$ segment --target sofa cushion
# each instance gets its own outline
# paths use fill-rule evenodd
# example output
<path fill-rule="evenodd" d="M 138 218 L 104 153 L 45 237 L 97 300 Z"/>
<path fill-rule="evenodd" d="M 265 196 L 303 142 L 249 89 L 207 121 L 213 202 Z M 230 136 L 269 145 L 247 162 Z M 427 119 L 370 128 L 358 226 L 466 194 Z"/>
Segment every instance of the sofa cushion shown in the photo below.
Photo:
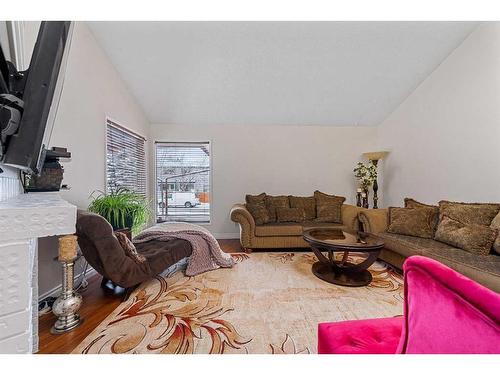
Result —
<path fill-rule="evenodd" d="M 258 195 L 252 195 L 248 194 L 245 196 L 245 200 L 247 204 L 257 204 L 261 203 L 263 204 L 265 203 L 266 193 L 262 193 Z"/>
<path fill-rule="evenodd" d="M 270 223 L 262 225 L 257 225 L 255 228 L 255 235 L 258 237 L 268 237 L 291 236 L 302 236 L 304 231 L 309 229 L 318 228 L 335 228 L 344 230 L 347 229 L 344 225 L 336 223 L 318 223 L 314 221 L 305 221 L 301 223 Z"/>
<path fill-rule="evenodd" d="M 396 317 L 382 318 L 359 320 L 352 320 L 318 324 L 318 354 L 395 354 L 401 335 L 404 319 L 401 315 Z"/>
<path fill-rule="evenodd" d="M 434 238 L 435 212 L 432 208 L 425 207 L 417 208 L 409 208 L 389 207 L 388 211 L 389 215 L 389 224 L 387 230 L 390 233 L 400 234 L 424 238 Z"/>
<path fill-rule="evenodd" d="M 270 218 L 270 222 L 277 222 L 277 219 L 276 208 L 281 207 L 286 208 L 290 207 L 289 200 L 288 196 L 271 196 L 267 195 L 265 198 L 265 204 L 268 210 Z"/>
<path fill-rule="evenodd" d="M 301 223 L 304 231 L 307 230 L 317 228 L 334 228 L 343 230 L 347 230 L 348 229 L 347 225 L 336 223 L 331 223 L 327 222 L 323 223 L 315 221 L 306 221 L 302 223 Z"/>
<path fill-rule="evenodd" d="M 473 279 L 494 290 L 500 291 L 500 256 L 496 255 L 479 255 L 470 253 L 453 247 L 447 248 L 428 248 L 425 253 L 425 256 L 432 258 L 452 268 L 468 277 Z"/>
<path fill-rule="evenodd" d="M 491 223 L 490 227 L 494 229 L 497 229 L 499 232 L 495 241 L 493 245 L 493 250 L 498 254 L 500 254 L 500 211 L 495 217 Z"/>
<path fill-rule="evenodd" d="M 300 223 L 304 221 L 305 219 L 305 212 L 303 208 L 293 208 L 277 207 L 276 209 L 277 221 L 278 223 L 289 222 L 295 222 Z"/>
<path fill-rule="evenodd" d="M 452 219 L 445 215 L 441 219 L 434 238 L 437 240 L 465 250 L 475 254 L 488 255 L 498 234 L 498 230 L 488 226 L 473 224 L 464 224 L 459 221 Z"/>
<path fill-rule="evenodd" d="M 338 196 L 326 194 L 317 190 L 313 193 L 316 200 L 316 222 L 325 222 L 342 223 L 342 206 L 345 200 L 345 197 Z"/>
<path fill-rule="evenodd" d="M 452 219 L 460 222 L 464 224 L 475 224 L 489 226 L 500 210 L 500 204 L 490 203 L 471 203 L 453 202 L 443 200 L 439 202 L 439 209 L 440 221 L 445 215 Z"/>
<path fill-rule="evenodd" d="M 270 224 L 258 225 L 255 226 L 255 235 L 258 237 L 269 237 L 292 236 L 302 236 L 303 232 L 303 228 L 301 224 L 297 223 L 268 223 Z"/>
<path fill-rule="evenodd" d="M 433 218 L 433 230 L 435 231 L 437 227 L 439 219 L 439 206 L 434 205 L 430 205 L 423 203 L 417 201 L 411 198 L 405 198 L 404 200 L 405 208 L 427 208 L 432 209 L 434 215 Z"/>
<path fill-rule="evenodd" d="M 301 197 L 289 195 L 290 208 L 300 208 L 304 209 L 305 213 L 305 220 L 312 220 L 316 218 L 316 201 L 314 196 L 310 197 Z"/>
<path fill-rule="evenodd" d="M 257 225 L 260 225 L 268 223 L 272 221 L 268 210 L 264 204 L 265 203 L 247 203 L 246 206 L 247 209 L 250 213 L 254 219 L 254 220 Z"/>
<path fill-rule="evenodd" d="M 381 239 L 384 243 L 384 248 L 385 248 L 406 257 L 414 255 L 424 255 L 428 249 L 452 249 L 457 251 L 457 249 L 447 244 L 442 243 L 432 239 L 423 238 L 384 232 L 371 235 Z"/>

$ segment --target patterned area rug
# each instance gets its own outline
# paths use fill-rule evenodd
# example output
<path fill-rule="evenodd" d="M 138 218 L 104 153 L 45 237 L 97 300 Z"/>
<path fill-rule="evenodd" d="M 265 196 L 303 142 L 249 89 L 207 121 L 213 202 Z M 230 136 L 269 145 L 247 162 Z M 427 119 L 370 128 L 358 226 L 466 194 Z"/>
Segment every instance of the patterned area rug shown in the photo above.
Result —
<path fill-rule="evenodd" d="M 317 278 L 312 274 L 311 266 L 317 260 L 313 253 L 268 253 L 232 254 L 237 263 L 233 269 L 220 269 L 193 277 L 186 277 L 180 269 L 165 277 L 158 277 L 141 285 L 127 301 L 123 303 L 100 324 L 74 351 L 74 353 L 235 353 L 268 354 L 289 353 L 315 353 L 317 344 L 317 326 L 319 322 L 396 316 L 402 313 L 403 278 L 382 262 L 376 262 L 370 269 L 374 278 L 370 286 L 354 288 L 332 285 Z"/>

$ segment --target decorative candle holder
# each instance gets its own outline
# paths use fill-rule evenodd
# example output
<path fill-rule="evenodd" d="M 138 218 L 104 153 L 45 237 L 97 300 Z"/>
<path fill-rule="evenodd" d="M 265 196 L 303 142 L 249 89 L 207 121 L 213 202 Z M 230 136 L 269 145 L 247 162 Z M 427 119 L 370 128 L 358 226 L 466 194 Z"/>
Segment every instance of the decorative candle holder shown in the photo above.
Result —
<path fill-rule="evenodd" d="M 361 193 L 361 189 L 359 189 L 357 190 L 356 199 L 356 206 L 358 207 L 362 207 Z"/>
<path fill-rule="evenodd" d="M 83 321 L 77 313 L 81 306 L 83 297 L 74 290 L 74 263 L 77 258 L 76 249 L 76 243 L 77 237 L 73 235 L 64 236 L 59 239 L 59 260 L 62 265 L 62 294 L 57 298 L 52 307 L 52 311 L 58 318 L 51 329 L 51 333 L 56 334 L 60 334 L 71 330 L 80 325 Z"/>
<path fill-rule="evenodd" d="M 369 208 L 368 193 L 368 189 L 365 189 L 361 195 L 362 199 L 362 207 L 367 209 Z"/>

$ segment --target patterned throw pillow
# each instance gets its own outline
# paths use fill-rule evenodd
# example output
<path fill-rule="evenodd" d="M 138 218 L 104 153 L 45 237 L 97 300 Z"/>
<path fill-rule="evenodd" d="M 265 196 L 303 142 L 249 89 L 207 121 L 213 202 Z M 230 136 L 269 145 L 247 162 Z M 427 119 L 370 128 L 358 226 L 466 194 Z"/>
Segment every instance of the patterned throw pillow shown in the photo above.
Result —
<path fill-rule="evenodd" d="M 465 250 L 472 253 L 480 255 L 488 255 L 496 238 L 497 238 L 498 230 L 483 225 L 473 224 L 464 224 L 447 216 L 442 216 L 435 235 L 435 239 L 439 241 Z"/>
<path fill-rule="evenodd" d="M 260 225 L 265 224 L 271 222 L 270 216 L 268 211 L 264 203 L 255 203 L 253 204 L 247 204 L 246 207 L 254 219 L 256 225 Z"/>
<path fill-rule="evenodd" d="M 452 202 L 443 200 L 439 202 L 439 211 L 440 219 L 441 221 L 443 216 L 447 216 L 452 219 L 465 224 L 475 224 L 487 226 L 490 226 L 491 222 L 500 211 L 500 204 L 488 203 L 472 203 Z"/>
<path fill-rule="evenodd" d="M 114 233 L 126 255 L 137 263 L 140 264 L 145 262 L 146 258 L 142 255 L 138 253 L 134 245 L 125 233 L 115 231 Z"/>
<path fill-rule="evenodd" d="M 290 206 L 289 200 L 288 196 L 272 196 L 266 195 L 265 200 L 266 207 L 268 211 L 270 219 L 270 222 L 276 222 L 277 220 L 277 215 L 276 210 L 278 207 L 285 208 L 289 208 Z"/>
<path fill-rule="evenodd" d="M 435 210 L 429 207 L 411 208 L 407 208 L 389 207 L 388 211 L 389 213 L 389 224 L 387 230 L 390 233 L 399 234 L 423 238 L 433 238 L 435 227 Z"/>
<path fill-rule="evenodd" d="M 279 207 L 277 208 L 276 209 L 277 217 L 277 221 L 281 223 L 282 222 L 303 222 L 305 219 L 305 212 L 303 208 L 287 208 Z"/>
<path fill-rule="evenodd" d="M 258 195 L 246 195 L 245 199 L 246 203 L 246 207 L 254 219 L 256 225 L 260 225 L 265 224 L 271 222 L 270 216 L 265 204 L 266 193 L 262 193 Z"/>
<path fill-rule="evenodd" d="M 417 201 L 411 198 L 404 198 L 405 208 L 428 208 L 433 210 L 433 231 L 435 232 L 436 229 L 439 221 L 439 206 L 425 204 Z"/>
<path fill-rule="evenodd" d="M 245 196 L 245 200 L 247 204 L 258 204 L 263 203 L 265 202 L 266 194 L 267 193 L 262 193 L 258 195 L 252 195 L 248 194 Z"/>
<path fill-rule="evenodd" d="M 342 224 L 342 216 L 341 214 L 342 206 L 346 198 L 341 196 L 329 195 L 321 192 L 317 190 L 313 193 L 316 201 L 316 209 L 317 217 L 314 221 L 321 222 L 327 222 L 338 223 Z"/>
<path fill-rule="evenodd" d="M 316 200 L 314 196 L 310 197 L 289 196 L 290 208 L 303 208 L 305 212 L 305 220 L 312 220 L 316 218 Z"/>
<path fill-rule="evenodd" d="M 493 245 L 493 250 L 500 255 L 500 211 L 496 216 L 491 223 L 490 227 L 499 231 L 499 232 L 495 241 Z"/>

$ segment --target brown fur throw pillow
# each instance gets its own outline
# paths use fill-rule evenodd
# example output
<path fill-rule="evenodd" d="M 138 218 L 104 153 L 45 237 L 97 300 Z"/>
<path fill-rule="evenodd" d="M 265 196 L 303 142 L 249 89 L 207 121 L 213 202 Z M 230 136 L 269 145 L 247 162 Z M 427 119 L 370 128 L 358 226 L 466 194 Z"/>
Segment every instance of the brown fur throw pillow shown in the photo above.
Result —
<path fill-rule="evenodd" d="M 310 197 L 289 196 L 290 208 L 303 208 L 305 212 L 305 220 L 312 220 L 316 218 L 316 201 L 314 196 Z"/>
<path fill-rule="evenodd" d="M 342 206 L 346 198 L 344 197 L 326 194 L 321 192 L 317 190 L 313 193 L 316 200 L 316 205 L 317 217 L 314 221 L 321 222 L 327 222 L 338 223 L 342 224 Z"/>
<path fill-rule="evenodd" d="M 276 210 L 278 207 L 285 208 L 289 208 L 290 204 L 288 196 L 280 195 L 282 196 L 273 196 L 267 195 L 265 198 L 265 204 L 269 214 L 270 220 L 270 222 L 276 222 L 277 220 L 277 215 Z"/>
<path fill-rule="evenodd" d="M 433 231 L 435 232 L 436 229 L 439 221 L 439 206 L 435 205 L 430 205 L 419 202 L 411 198 L 404 198 L 405 208 L 429 208 L 433 210 L 433 216 L 434 214 L 433 221 Z"/>
<path fill-rule="evenodd" d="M 261 203 L 247 203 L 246 206 L 247 209 L 250 213 L 254 219 L 256 225 L 260 225 L 265 224 L 271 222 L 271 219 L 268 211 L 266 207 L 263 202 Z"/>
<path fill-rule="evenodd" d="M 305 219 L 305 212 L 303 208 L 287 208 L 279 207 L 276 209 L 277 215 L 277 221 L 280 222 L 303 222 Z"/>
<path fill-rule="evenodd" d="M 389 207 L 389 224 L 387 230 L 390 233 L 400 234 L 424 238 L 433 238 L 435 225 L 435 213 L 433 209 L 428 207 L 414 208 L 407 208 Z"/>
<path fill-rule="evenodd" d="M 465 224 L 475 224 L 489 226 L 500 210 L 500 204 L 490 203 L 474 203 L 452 202 L 443 200 L 439 202 L 439 209 L 440 219 L 441 221 L 443 216 L 447 216 L 452 219 Z"/>
<path fill-rule="evenodd" d="M 497 238 L 498 230 L 483 225 L 473 224 L 465 224 L 446 216 L 442 216 L 435 235 L 436 240 L 465 250 L 472 253 L 480 255 L 488 255 L 496 238 Z"/>
<path fill-rule="evenodd" d="M 496 229 L 499 231 L 499 232 L 495 241 L 493 245 L 493 250 L 500 255 L 500 211 L 493 220 L 490 226 L 491 228 Z"/>
<path fill-rule="evenodd" d="M 142 255 L 138 253 L 134 245 L 124 232 L 115 232 L 114 233 L 126 255 L 137 263 L 140 264 L 145 262 L 146 258 Z"/>

